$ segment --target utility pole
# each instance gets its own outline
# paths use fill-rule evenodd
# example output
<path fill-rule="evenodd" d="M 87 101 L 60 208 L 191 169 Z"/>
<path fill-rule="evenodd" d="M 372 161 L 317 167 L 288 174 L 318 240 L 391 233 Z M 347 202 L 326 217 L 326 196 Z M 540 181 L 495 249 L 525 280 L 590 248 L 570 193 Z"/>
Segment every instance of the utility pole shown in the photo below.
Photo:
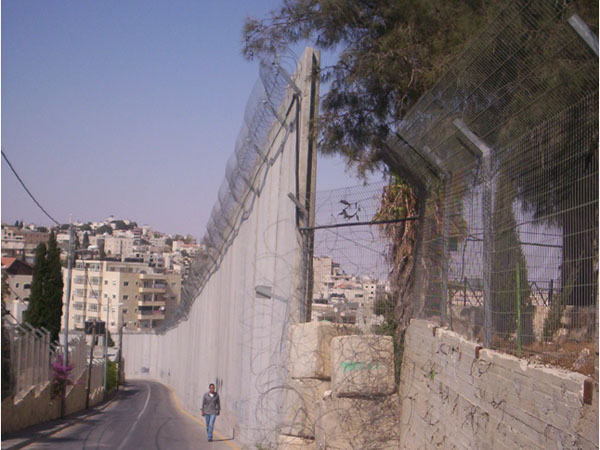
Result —
<path fill-rule="evenodd" d="M 103 383 L 104 387 L 104 398 L 106 401 L 107 395 L 107 382 L 108 360 L 108 328 L 109 320 L 110 300 L 110 296 L 108 299 L 106 317 L 105 325 L 104 344 L 104 379 Z"/>
<path fill-rule="evenodd" d="M 123 336 L 123 329 L 125 325 L 125 323 L 123 323 L 119 325 L 119 347 L 118 366 L 117 387 L 117 391 L 120 383 L 121 383 L 122 369 L 122 358 Z"/>
<path fill-rule="evenodd" d="M 88 371 L 87 385 L 86 398 L 86 403 L 85 408 L 87 409 L 89 408 L 89 404 L 91 385 L 92 370 L 93 362 L 93 352 L 95 343 L 96 333 L 96 319 L 94 319 L 92 326 L 92 339 L 90 349 L 90 355 Z"/>
<path fill-rule="evenodd" d="M 66 294 L 65 311 L 65 354 L 64 361 L 66 366 L 68 366 L 69 360 L 69 341 L 68 337 L 69 325 L 69 309 L 71 293 L 72 264 L 72 248 L 73 240 L 72 217 L 70 216 L 69 234 L 69 238 L 67 258 L 67 269 L 68 267 L 67 276 Z"/>

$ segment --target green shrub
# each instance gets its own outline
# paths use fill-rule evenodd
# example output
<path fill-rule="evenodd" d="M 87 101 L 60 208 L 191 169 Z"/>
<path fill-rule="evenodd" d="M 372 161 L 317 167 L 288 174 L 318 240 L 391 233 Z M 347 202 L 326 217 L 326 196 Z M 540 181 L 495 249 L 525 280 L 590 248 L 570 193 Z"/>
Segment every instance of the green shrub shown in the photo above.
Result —
<path fill-rule="evenodd" d="M 116 362 L 108 360 L 107 381 L 107 391 L 111 391 L 113 389 L 117 387 L 118 381 L 118 365 Z"/>

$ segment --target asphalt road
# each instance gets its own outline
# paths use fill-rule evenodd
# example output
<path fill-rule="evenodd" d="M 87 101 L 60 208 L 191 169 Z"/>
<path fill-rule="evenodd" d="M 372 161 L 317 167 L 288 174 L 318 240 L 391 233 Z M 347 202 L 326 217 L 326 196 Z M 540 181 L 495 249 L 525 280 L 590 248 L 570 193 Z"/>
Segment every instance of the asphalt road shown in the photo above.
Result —
<path fill-rule="evenodd" d="M 37 433 L 34 441 L 21 448 L 30 449 L 50 449 L 73 450 L 111 449 L 118 450 L 142 449 L 147 450 L 226 449 L 239 448 L 237 444 L 218 434 L 218 417 L 213 442 L 207 442 L 206 428 L 202 420 L 190 416 L 181 409 L 175 396 L 166 386 L 152 381 L 129 381 L 125 387 L 107 407 L 78 420 L 72 421 L 72 425 L 47 434 Z"/>

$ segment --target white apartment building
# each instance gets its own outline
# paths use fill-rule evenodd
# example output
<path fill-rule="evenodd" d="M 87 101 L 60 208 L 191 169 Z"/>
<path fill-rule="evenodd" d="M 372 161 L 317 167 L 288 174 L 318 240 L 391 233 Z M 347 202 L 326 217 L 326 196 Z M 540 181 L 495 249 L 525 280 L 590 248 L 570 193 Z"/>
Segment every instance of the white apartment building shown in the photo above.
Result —
<path fill-rule="evenodd" d="M 105 236 L 104 245 L 104 251 L 107 256 L 126 255 L 130 254 L 134 252 L 134 247 L 137 243 L 136 244 L 136 239 L 132 236 L 129 237 L 125 236 Z"/>
<path fill-rule="evenodd" d="M 111 334 L 115 335 L 121 326 L 138 330 L 160 326 L 179 303 L 181 290 L 181 277 L 177 274 L 156 274 L 147 264 L 109 261 L 79 260 L 72 272 L 71 300 L 69 310 L 69 329 L 83 329 L 86 321 L 95 319 L 105 321 Z M 63 329 L 66 315 L 66 297 L 63 301 Z M 66 287 L 67 270 L 63 268 L 63 276 Z"/>
<path fill-rule="evenodd" d="M 33 270 L 32 266 L 15 258 L 5 257 L 1 257 L 1 263 L 2 274 L 6 274 L 6 281 L 8 289 L 8 293 L 3 293 L 5 305 L 10 314 L 9 320 L 16 322 L 21 323 L 23 319 L 23 312 L 27 309 L 28 305 L 29 297 L 31 293 L 31 286 L 33 275 Z"/>
<path fill-rule="evenodd" d="M 201 245 L 191 243 L 187 244 L 182 241 L 176 240 L 172 242 L 172 252 L 180 252 L 185 251 L 188 256 L 194 257 L 198 255 L 201 249 Z"/>

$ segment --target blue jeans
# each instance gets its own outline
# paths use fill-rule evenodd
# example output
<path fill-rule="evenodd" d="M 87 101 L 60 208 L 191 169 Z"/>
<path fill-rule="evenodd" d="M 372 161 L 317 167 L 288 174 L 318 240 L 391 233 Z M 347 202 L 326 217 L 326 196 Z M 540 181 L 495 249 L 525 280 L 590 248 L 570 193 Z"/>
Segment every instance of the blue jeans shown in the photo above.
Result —
<path fill-rule="evenodd" d="M 216 414 L 205 414 L 205 418 L 207 430 L 208 440 L 212 440 L 213 436 L 213 430 L 216 417 Z"/>

